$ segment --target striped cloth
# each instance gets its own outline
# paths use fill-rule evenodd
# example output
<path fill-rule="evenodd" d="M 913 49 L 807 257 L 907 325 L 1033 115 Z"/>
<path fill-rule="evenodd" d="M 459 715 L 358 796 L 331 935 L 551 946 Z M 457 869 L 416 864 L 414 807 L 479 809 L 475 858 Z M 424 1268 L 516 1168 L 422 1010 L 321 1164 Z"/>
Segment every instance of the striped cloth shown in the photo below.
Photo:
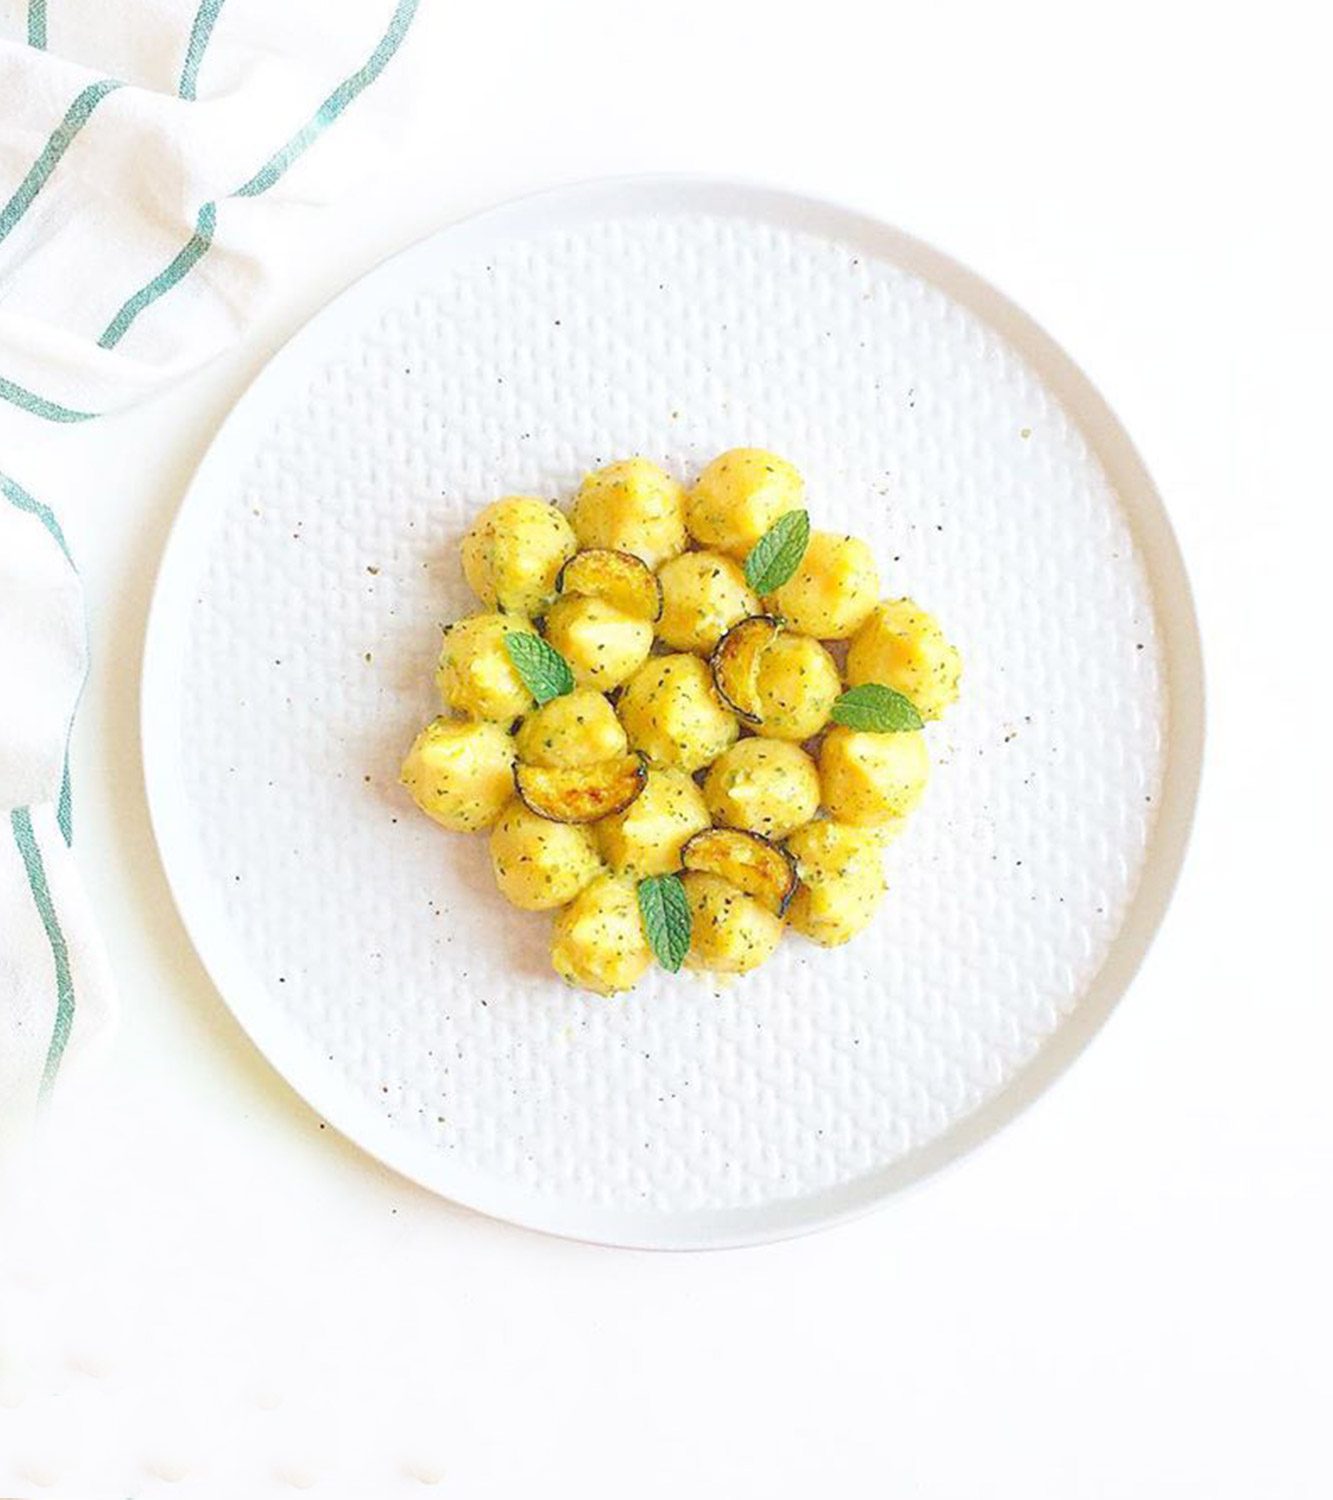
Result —
<path fill-rule="evenodd" d="M 318 203 L 346 194 L 373 164 L 375 138 L 420 97 L 407 68 L 402 88 L 381 90 L 349 112 L 394 58 L 411 28 L 420 0 L 0 0 L 0 405 L 16 409 L 14 422 L 78 423 L 137 400 L 225 348 L 294 266 L 302 231 Z M 68 544 L 56 516 L 11 474 L 0 451 L 0 773 L 0 1132 L 32 1116 L 77 1055 L 93 1048 L 113 1008 L 110 976 L 73 862 L 68 740 L 87 655 L 81 591 Z"/>
<path fill-rule="evenodd" d="M 112 984 L 71 856 L 72 816 L 68 762 L 69 733 L 86 666 L 81 589 L 66 542 L 55 516 L 10 478 L 0 474 L 0 702 L 9 706 L 0 725 L 0 1005 L 0 1129 L 27 1120 L 52 1089 L 64 1059 L 88 1048 L 101 1033 L 111 1008 Z"/>
<path fill-rule="evenodd" d="M 77 422 L 134 401 L 228 346 L 287 267 L 310 206 L 345 192 L 373 163 L 374 119 L 389 125 L 388 105 L 410 105 L 412 90 L 388 89 L 353 112 L 357 123 L 337 131 L 337 149 L 311 150 L 388 67 L 411 28 L 420 0 L 0 0 L 0 399 L 55 423 Z"/>

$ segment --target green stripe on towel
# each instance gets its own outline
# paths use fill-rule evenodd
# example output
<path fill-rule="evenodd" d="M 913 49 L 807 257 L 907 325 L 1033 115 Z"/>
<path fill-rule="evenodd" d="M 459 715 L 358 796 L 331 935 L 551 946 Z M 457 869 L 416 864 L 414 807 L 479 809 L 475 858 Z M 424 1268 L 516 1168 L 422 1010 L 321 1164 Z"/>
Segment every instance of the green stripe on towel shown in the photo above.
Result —
<path fill-rule="evenodd" d="M 377 78 L 399 47 L 417 10 L 419 0 L 399 0 L 387 30 L 365 64 L 341 83 L 325 100 L 308 123 L 299 131 L 244 184 L 232 196 L 256 196 L 268 190 L 365 88 Z"/>
<path fill-rule="evenodd" d="M 16 508 L 33 515 L 56 541 L 70 566 L 78 571 L 56 515 L 49 507 L 38 501 L 12 479 L 0 472 L 0 494 Z M 61 783 L 57 805 L 57 822 L 67 845 L 72 842 L 72 800 L 70 762 L 70 744 L 73 728 L 73 714 L 66 731 Z"/>
<path fill-rule="evenodd" d="M 47 0 L 29 0 L 27 28 L 29 46 L 39 49 L 45 49 L 47 45 Z"/>
<path fill-rule="evenodd" d="M 51 1091 L 71 1033 L 75 1011 L 75 998 L 67 945 L 50 894 L 40 850 L 34 833 L 29 808 L 15 808 L 10 815 L 13 837 L 23 862 L 31 892 L 51 949 L 56 975 L 56 1015 L 39 1088 L 39 1100 L 44 1101 Z"/>
<path fill-rule="evenodd" d="M 62 769 L 62 776 L 56 811 L 58 825 L 67 846 L 72 846 L 72 787 L 70 761 L 70 744 L 73 728 L 72 716 L 67 730 Z"/>
<path fill-rule="evenodd" d="M 275 184 L 283 174 L 366 87 L 377 78 L 400 45 L 415 14 L 420 0 L 399 0 L 388 28 L 366 63 L 333 91 L 308 123 L 250 179 L 230 196 L 257 196 Z M 207 252 L 213 240 L 217 219 L 217 203 L 208 202 L 200 209 L 193 235 L 166 267 L 130 297 L 118 311 L 97 341 L 103 349 L 115 348 L 139 315 L 184 279 Z"/>
<path fill-rule="evenodd" d="M 203 205 L 197 218 L 194 235 L 165 268 L 131 296 L 122 306 L 99 338 L 98 345 L 105 349 L 114 348 L 138 315 L 185 277 L 211 245 L 216 224 L 217 205 L 209 201 Z"/>
<path fill-rule="evenodd" d="M 61 527 L 53 511 L 47 506 L 38 501 L 13 480 L 0 472 L 0 493 L 16 508 L 34 515 L 58 544 L 67 560 L 74 567 L 73 559 Z"/>
<path fill-rule="evenodd" d="M 118 80 L 104 79 L 83 89 L 70 106 L 61 122 L 52 133 L 41 153 L 0 214 L 0 242 L 13 229 L 52 174 L 61 159 L 103 98 L 123 85 Z"/>
<path fill-rule="evenodd" d="M 196 99 L 198 73 L 216 22 L 226 0 L 201 0 L 191 31 L 178 88 L 178 97 L 191 101 Z"/>
<path fill-rule="evenodd" d="M 0 399 L 6 400 L 32 414 L 57 423 L 76 423 L 92 419 L 99 414 L 69 408 L 40 396 L 18 384 L 0 376 Z"/>
<path fill-rule="evenodd" d="M 419 0 L 397 0 L 386 31 L 364 65 L 334 88 L 309 121 L 249 179 L 229 196 L 254 197 L 266 192 L 380 74 L 398 50 L 418 10 Z M 211 201 L 200 208 L 192 236 L 166 267 L 124 302 L 98 340 L 102 349 L 114 348 L 141 313 L 181 282 L 206 254 L 214 239 L 218 206 Z M 120 85 L 108 79 L 81 94 L 0 219 L 0 240 L 27 207 L 100 97 Z M 191 33 L 180 83 L 180 97 L 193 100 L 199 64 L 225 0 L 201 0 Z M 0 397 L 48 420 L 67 423 L 87 420 L 99 414 L 62 407 L 0 376 Z M 98 89 L 97 98 L 83 102 Z M 74 123 L 75 115 L 81 109 L 83 116 Z"/>

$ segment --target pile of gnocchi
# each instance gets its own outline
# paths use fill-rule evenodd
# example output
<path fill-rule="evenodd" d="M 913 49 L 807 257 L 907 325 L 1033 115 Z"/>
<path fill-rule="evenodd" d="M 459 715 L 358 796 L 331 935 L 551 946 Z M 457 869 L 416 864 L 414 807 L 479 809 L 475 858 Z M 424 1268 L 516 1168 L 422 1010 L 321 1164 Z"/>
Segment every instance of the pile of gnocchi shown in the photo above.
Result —
<path fill-rule="evenodd" d="M 485 609 L 445 628 L 436 679 L 445 712 L 422 730 L 405 758 L 400 779 L 422 811 L 450 831 L 489 831 L 491 861 L 500 893 L 526 911 L 556 911 L 551 946 L 553 968 L 572 985 L 606 996 L 632 989 L 653 963 L 740 975 L 770 959 L 787 928 L 822 946 L 843 944 L 866 927 L 886 891 L 881 852 L 922 797 L 930 770 L 923 723 L 938 718 L 958 696 L 961 658 L 932 616 L 908 598 L 882 600 L 876 561 L 864 540 L 810 529 L 803 477 L 791 463 L 767 451 L 742 447 L 714 458 L 688 489 L 644 457 L 615 462 L 586 476 L 568 511 L 529 495 L 502 498 L 484 509 L 461 542 L 462 571 Z"/>

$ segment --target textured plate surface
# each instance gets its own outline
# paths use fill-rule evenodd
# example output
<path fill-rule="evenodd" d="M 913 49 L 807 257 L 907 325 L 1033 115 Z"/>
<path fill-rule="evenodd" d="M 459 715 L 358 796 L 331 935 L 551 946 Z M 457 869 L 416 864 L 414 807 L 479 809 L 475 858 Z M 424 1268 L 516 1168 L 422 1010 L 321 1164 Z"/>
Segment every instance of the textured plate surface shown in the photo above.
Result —
<path fill-rule="evenodd" d="M 1160 504 L 1124 433 L 1067 358 L 1001 297 L 940 255 L 873 221 L 781 193 L 716 184 L 649 180 L 585 186 L 514 204 L 448 230 L 387 263 L 333 302 L 269 365 L 226 422 L 187 496 L 158 582 L 144 676 L 144 747 L 155 827 L 183 917 L 221 992 L 275 1065 L 333 1123 L 391 1165 L 454 1199 L 540 1228 L 623 1244 L 723 1245 L 791 1233 L 860 1209 L 994 1129 L 1072 1056 L 1122 990 L 1160 917 L 1182 852 L 1197 780 L 1201 719 L 1197 645 L 1184 575 Z M 413 731 L 432 714 L 436 624 L 469 611 L 456 542 L 481 505 L 510 490 L 568 497 L 585 469 L 640 452 L 687 478 L 718 449 L 744 443 L 775 447 L 805 470 L 815 526 L 859 532 L 877 552 L 886 594 L 910 593 L 939 614 L 966 657 L 963 702 L 929 733 L 936 773 L 922 808 L 889 855 L 890 898 L 865 936 L 830 953 L 791 937 L 763 971 L 729 986 L 656 974 L 622 1002 L 568 992 L 547 967 L 548 918 L 509 909 L 492 888 L 484 838 L 446 835 L 412 811 L 395 779 Z"/>

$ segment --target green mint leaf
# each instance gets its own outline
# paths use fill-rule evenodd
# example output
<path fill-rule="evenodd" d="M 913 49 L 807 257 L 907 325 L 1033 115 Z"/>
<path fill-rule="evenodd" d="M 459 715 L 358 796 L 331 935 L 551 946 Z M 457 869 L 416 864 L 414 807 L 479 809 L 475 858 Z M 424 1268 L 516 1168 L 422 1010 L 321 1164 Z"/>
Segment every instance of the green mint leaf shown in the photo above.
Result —
<path fill-rule="evenodd" d="M 642 879 L 637 886 L 637 896 L 646 936 L 657 959 L 663 968 L 674 974 L 680 969 L 691 944 L 691 914 L 683 883 L 676 874 L 665 874 Z"/>
<path fill-rule="evenodd" d="M 790 579 L 800 565 L 809 541 L 810 525 L 808 511 L 801 509 L 783 514 L 757 542 L 745 559 L 744 571 L 747 582 L 753 591 L 762 596 L 773 593 Z"/>
<path fill-rule="evenodd" d="M 516 630 L 507 634 L 504 639 L 506 653 L 527 688 L 539 706 L 573 691 L 574 679 L 568 663 L 547 641 L 534 633 Z"/>
<path fill-rule="evenodd" d="M 923 729 L 923 721 L 917 709 L 906 696 L 882 684 L 868 683 L 846 690 L 834 703 L 830 716 L 834 722 L 856 730 L 878 732 L 903 732 Z"/>

